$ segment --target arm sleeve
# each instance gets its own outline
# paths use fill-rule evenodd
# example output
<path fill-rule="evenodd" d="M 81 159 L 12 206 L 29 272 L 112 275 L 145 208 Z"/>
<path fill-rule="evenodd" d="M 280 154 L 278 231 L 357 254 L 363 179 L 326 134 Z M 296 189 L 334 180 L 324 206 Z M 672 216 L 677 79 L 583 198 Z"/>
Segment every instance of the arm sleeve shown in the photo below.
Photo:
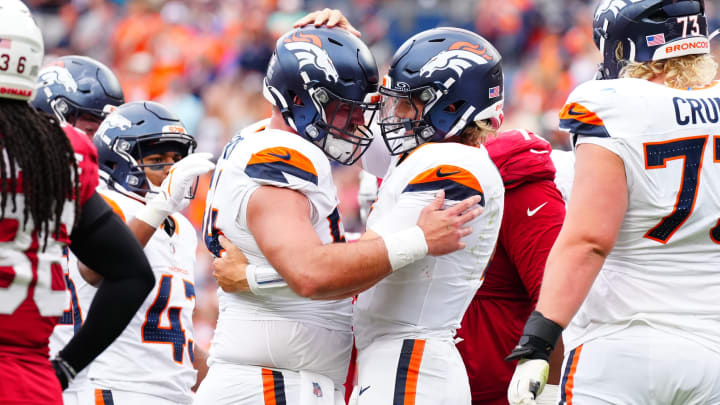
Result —
<path fill-rule="evenodd" d="M 499 241 L 505 249 L 511 261 L 518 271 L 520 277 L 534 305 L 537 303 L 547 257 L 561 229 L 565 214 L 565 205 L 560 193 L 550 179 L 537 182 L 527 183 L 519 187 L 506 191 L 505 198 L 505 208 Z"/>
<path fill-rule="evenodd" d="M 86 366 L 119 336 L 154 286 L 154 277 L 149 263 L 140 244 L 127 227 L 96 192 L 88 200 L 71 235 L 71 249 L 78 259 L 103 276 L 104 280 L 100 286 L 91 305 L 85 322 L 81 328 L 61 351 L 59 355 L 78 372 Z"/>

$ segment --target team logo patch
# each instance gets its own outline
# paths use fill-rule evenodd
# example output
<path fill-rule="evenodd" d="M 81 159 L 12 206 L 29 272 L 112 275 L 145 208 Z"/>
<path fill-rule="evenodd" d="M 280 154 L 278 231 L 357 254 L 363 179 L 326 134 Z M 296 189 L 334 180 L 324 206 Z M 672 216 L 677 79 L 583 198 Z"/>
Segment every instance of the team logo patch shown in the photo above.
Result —
<path fill-rule="evenodd" d="M 473 66 L 473 64 L 479 65 L 488 63 L 493 58 L 487 52 L 486 48 L 481 48 L 479 44 L 475 45 L 468 42 L 456 42 L 450 46 L 448 50 L 441 52 L 430 60 L 420 69 L 420 77 L 429 77 L 435 72 L 450 69 L 456 72 L 460 78 L 464 71 Z"/>
<path fill-rule="evenodd" d="M 304 66 L 311 65 L 324 73 L 327 79 L 333 82 L 337 82 L 340 77 L 332 61 L 326 51 L 321 48 L 322 44 L 320 38 L 314 35 L 303 34 L 298 32 L 292 35 L 292 37 L 285 40 L 285 47 L 295 55 L 299 62 L 299 68 L 302 70 Z"/>
<path fill-rule="evenodd" d="M 67 69 L 64 66 L 52 65 L 41 70 L 38 81 L 38 85 L 43 86 L 49 86 L 55 84 L 59 84 L 64 86 L 66 92 L 76 92 L 78 88 L 78 84 Z"/>

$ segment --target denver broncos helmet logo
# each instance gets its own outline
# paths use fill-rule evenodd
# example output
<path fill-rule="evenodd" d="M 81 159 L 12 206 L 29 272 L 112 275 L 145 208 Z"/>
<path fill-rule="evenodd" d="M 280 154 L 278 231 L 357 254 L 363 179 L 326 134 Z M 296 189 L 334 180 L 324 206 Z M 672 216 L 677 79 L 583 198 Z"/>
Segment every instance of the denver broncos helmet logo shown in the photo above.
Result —
<path fill-rule="evenodd" d="M 603 14 L 608 11 L 612 11 L 615 18 L 621 9 L 630 4 L 635 3 L 642 0 L 605 0 L 601 5 L 597 7 L 596 12 L 594 18 L 596 20 Z"/>
<path fill-rule="evenodd" d="M 334 82 L 338 82 L 339 75 L 332 61 L 326 51 L 321 48 L 322 44 L 320 38 L 314 35 L 304 34 L 296 31 L 291 38 L 285 39 L 285 47 L 295 55 L 299 62 L 299 68 L 302 70 L 305 65 L 312 65 L 317 69 L 323 72 L 328 80 Z"/>
<path fill-rule="evenodd" d="M 430 60 L 420 69 L 420 77 L 429 77 L 436 71 L 451 69 L 461 76 L 465 70 L 473 66 L 473 64 L 479 65 L 488 63 L 493 58 L 487 52 L 485 48 L 480 49 L 480 45 L 474 45 L 468 42 L 456 42 L 450 46 L 448 50 L 441 52 Z"/>
<path fill-rule="evenodd" d="M 56 83 L 62 85 L 67 92 L 76 92 L 78 88 L 78 84 L 68 70 L 64 67 L 64 63 L 63 66 L 57 65 L 52 65 L 42 69 L 39 75 L 38 85 L 43 86 L 49 86 Z"/>

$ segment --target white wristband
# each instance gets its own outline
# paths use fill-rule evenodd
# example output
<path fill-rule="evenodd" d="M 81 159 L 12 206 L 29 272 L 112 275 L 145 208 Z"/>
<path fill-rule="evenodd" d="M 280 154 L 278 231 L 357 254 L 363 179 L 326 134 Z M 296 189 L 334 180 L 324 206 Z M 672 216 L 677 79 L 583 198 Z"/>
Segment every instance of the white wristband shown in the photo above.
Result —
<path fill-rule="evenodd" d="M 269 264 L 263 265 L 248 265 L 246 269 L 246 276 L 250 290 L 255 295 L 264 296 L 268 296 L 272 295 L 296 298 L 302 298 L 290 289 L 287 283 L 277 271 Z"/>
<path fill-rule="evenodd" d="M 546 384 L 542 392 L 535 400 L 536 405 L 553 405 L 557 404 L 560 398 L 560 390 L 559 385 Z"/>
<path fill-rule="evenodd" d="M 146 223 L 154 228 L 158 228 L 168 216 L 167 213 L 156 209 L 148 205 L 146 205 L 138 211 L 135 217 L 136 218 Z"/>
<path fill-rule="evenodd" d="M 424 233 L 420 227 L 416 225 L 410 228 L 390 234 L 384 235 L 380 234 L 385 243 L 388 253 L 388 257 L 393 271 L 395 271 L 425 257 L 428 251 L 428 247 L 426 242 Z"/>

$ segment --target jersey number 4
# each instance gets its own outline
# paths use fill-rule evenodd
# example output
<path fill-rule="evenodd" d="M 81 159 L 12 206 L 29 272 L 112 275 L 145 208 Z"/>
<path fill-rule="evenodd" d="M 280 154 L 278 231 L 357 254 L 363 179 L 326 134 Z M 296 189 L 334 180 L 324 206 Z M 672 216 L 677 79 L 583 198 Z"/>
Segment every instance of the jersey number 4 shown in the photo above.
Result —
<path fill-rule="evenodd" d="M 692 213 L 696 201 L 701 167 L 708 136 L 697 136 L 661 142 L 644 143 L 645 166 L 647 170 L 665 168 L 668 160 L 683 159 L 683 172 L 676 202 L 671 213 L 665 217 L 654 227 L 647 232 L 644 236 L 649 239 L 665 244 Z M 720 163 L 720 136 L 713 136 L 713 153 L 714 163 Z M 710 236 L 713 241 L 720 244 L 720 219 L 714 228 L 710 230 Z"/>
<path fill-rule="evenodd" d="M 173 358 L 176 363 L 183 364 L 183 353 L 186 342 L 185 330 L 182 325 L 181 316 L 182 307 L 168 307 L 172 290 L 172 275 L 163 275 L 160 281 L 157 294 L 153 303 L 146 313 L 146 319 L 142 329 L 142 338 L 144 343 L 160 343 L 172 345 L 173 351 Z M 185 299 L 195 299 L 195 294 L 194 285 L 188 281 L 183 279 Z M 167 318 L 169 319 L 170 327 L 160 327 L 161 314 L 167 310 Z M 191 362 L 194 357 L 193 350 L 193 341 L 188 339 L 188 352 Z"/>

